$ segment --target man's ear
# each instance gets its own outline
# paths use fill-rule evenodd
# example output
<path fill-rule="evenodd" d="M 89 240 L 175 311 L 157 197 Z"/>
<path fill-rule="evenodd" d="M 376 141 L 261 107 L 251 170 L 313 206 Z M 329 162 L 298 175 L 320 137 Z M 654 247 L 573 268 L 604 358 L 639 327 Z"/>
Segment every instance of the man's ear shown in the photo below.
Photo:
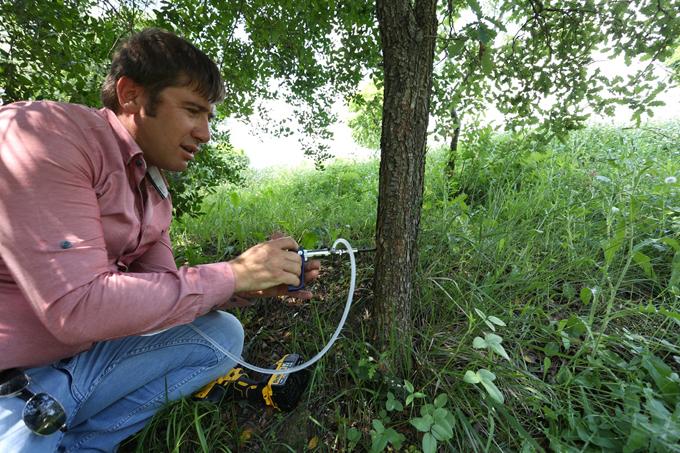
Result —
<path fill-rule="evenodd" d="M 138 84 L 127 76 L 121 76 L 116 83 L 116 92 L 121 111 L 121 113 L 135 114 L 139 112 L 144 102 L 144 90 L 142 86 Z"/>

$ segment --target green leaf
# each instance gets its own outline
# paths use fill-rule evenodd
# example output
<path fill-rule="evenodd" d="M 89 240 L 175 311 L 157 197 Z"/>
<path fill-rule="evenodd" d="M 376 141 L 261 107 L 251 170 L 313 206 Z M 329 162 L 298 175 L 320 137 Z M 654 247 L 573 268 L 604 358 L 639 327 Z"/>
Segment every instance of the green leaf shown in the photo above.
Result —
<path fill-rule="evenodd" d="M 545 356 L 543 362 L 543 373 L 544 377 L 546 376 L 551 366 L 552 362 L 550 358 L 551 357 Z"/>
<path fill-rule="evenodd" d="M 650 437 L 649 433 L 639 425 L 648 423 L 645 416 L 636 412 L 633 416 L 633 422 L 625 445 L 623 449 L 623 453 L 632 453 L 645 450 L 649 443 Z"/>
<path fill-rule="evenodd" d="M 406 389 L 409 393 L 413 393 L 414 392 L 414 388 L 413 384 L 409 381 L 408 380 L 404 380 L 404 385 Z"/>
<path fill-rule="evenodd" d="M 496 379 L 496 375 L 490 371 L 486 369 L 479 369 L 477 373 L 480 379 L 483 381 L 485 380 L 490 382 L 495 380 Z"/>
<path fill-rule="evenodd" d="M 567 384 L 571 381 L 573 376 L 572 376 L 571 372 L 568 367 L 563 365 L 564 366 L 561 366 L 556 376 L 556 381 L 561 384 Z"/>
<path fill-rule="evenodd" d="M 560 335 L 563 346 L 565 350 L 569 350 L 569 349 L 571 345 L 571 341 L 567 332 L 561 330 Z"/>
<path fill-rule="evenodd" d="M 611 430 L 598 429 L 592 437 L 591 442 L 599 447 L 601 447 L 606 451 L 612 451 L 619 450 L 620 448 L 619 440 L 616 435 L 615 436 Z"/>
<path fill-rule="evenodd" d="M 489 345 L 496 344 L 500 344 L 502 341 L 502 337 L 496 334 L 492 333 L 489 333 L 485 335 L 485 339 L 484 341 Z"/>
<path fill-rule="evenodd" d="M 486 19 L 490 22 L 495 25 L 498 30 L 505 32 L 507 31 L 507 29 L 504 24 L 500 21 L 492 17 L 487 17 Z"/>
<path fill-rule="evenodd" d="M 348 441 L 352 443 L 357 443 L 361 438 L 361 432 L 357 429 L 353 427 L 352 426 L 347 432 L 346 436 Z"/>
<path fill-rule="evenodd" d="M 662 237 L 661 242 L 667 245 L 671 246 L 676 253 L 680 253 L 680 241 L 676 240 L 672 238 L 663 238 Z"/>
<path fill-rule="evenodd" d="M 435 410 L 434 417 L 434 422 L 431 428 L 431 432 L 438 441 L 445 441 L 451 439 L 453 436 L 453 429 L 452 424 L 449 423 L 449 416 L 450 412 L 444 408 L 440 408 Z"/>
<path fill-rule="evenodd" d="M 651 260 L 650 257 L 639 251 L 636 251 L 633 256 L 633 260 L 637 265 L 641 267 L 644 273 L 648 278 L 652 278 L 654 274 L 651 264 Z"/>
<path fill-rule="evenodd" d="M 423 432 L 429 432 L 431 427 L 434 423 L 433 416 L 427 415 L 423 417 L 418 417 L 410 419 L 410 424 L 414 426 L 418 431 Z"/>
<path fill-rule="evenodd" d="M 482 381 L 481 380 L 477 373 L 474 372 L 470 370 L 467 370 L 463 378 L 464 382 L 472 384 L 477 384 Z"/>
<path fill-rule="evenodd" d="M 479 349 L 486 348 L 487 346 L 487 342 L 486 344 L 485 340 L 478 336 L 473 339 L 473 346 L 475 349 Z"/>
<path fill-rule="evenodd" d="M 504 327 L 506 326 L 506 323 L 500 319 L 494 316 L 489 316 L 488 319 L 491 322 L 496 325 Z"/>
<path fill-rule="evenodd" d="M 488 319 L 484 319 L 484 322 L 489 328 L 490 329 L 495 332 L 496 329 L 493 323 L 491 323 Z"/>
<path fill-rule="evenodd" d="M 593 294 L 591 289 L 587 287 L 585 287 L 581 289 L 579 297 L 584 304 L 584 305 L 588 305 L 591 302 Z"/>
<path fill-rule="evenodd" d="M 435 423 L 432 427 L 431 432 L 434 437 L 439 441 L 445 441 L 451 439 L 453 436 L 453 432 L 452 427 L 447 424 L 439 424 Z"/>
<path fill-rule="evenodd" d="M 423 435 L 422 445 L 423 453 L 436 453 L 437 445 L 437 441 L 432 434 L 428 432 Z"/>
<path fill-rule="evenodd" d="M 399 411 L 403 410 L 403 406 L 400 401 L 396 400 L 394 396 L 391 392 L 388 392 L 387 397 L 386 405 L 386 409 L 389 411 L 393 411 L 395 410 Z"/>
<path fill-rule="evenodd" d="M 661 425 L 665 424 L 670 418 L 671 414 L 668 409 L 664 406 L 663 402 L 657 399 L 648 396 L 645 405 L 646 408 L 649 412 L 652 418 L 653 423 Z"/>
<path fill-rule="evenodd" d="M 373 453 L 378 453 L 384 451 L 388 443 L 387 437 L 383 431 L 375 433 L 371 433 L 372 441 L 370 452 Z"/>
<path fill-rule="evenodd" d="M 463 49 L 465 48 L 465 44 L 467 40 L 464 36 L 463 38 L 453 40 L 453 42 L 449 47 L 449 55 L 453 57 L 454 57 L 460 54 Z"/>
<path fill-rule="evenodd" d="M 544 351 L 547 357 L 551 357 L 555 356 L 560 353 L 559 352 L 560 348 L 557 342 L 550 342 L 545 346 Z"/>
<path fill-rule="evenodd" d="M 395 430 L 393 428 L 389 428 L 386 432 L 386 439 L 393 445 L 396 450 L 399 450 L 403 441 L 405 440 L 405 436 L 399 433 Z"/>
<path fill-rule="evenodd" d="M 658 312 L 663 315 L 674 320 L 679 323 L 680 323 L 680 312 L 670 311 L 665 308 L 662 307 Z"/>
<path fill-rule="evenodd" d="M 438 408 L 434 408 L 432 415 L 434 419 L 434 424 L 438 423 L 438 421 L 442 421 L 447 424 L 446 419 L 449 412 L 446 408 L 440 407 Z"/>
<path fill-rule="evenodd" d="M 483 15 L 479 2 L 476 0 L 467 0 L 468 5 L 478 17 L 482 17 Z"/>
<path fill-rule="evenodd" d="M 478 39 L 481 43 L 488 44 L 495 36 L 495 31 L 491 29 L 484 23 L 480 21 L 477 28 Z"/>
<path fill-rule="evenodd" d="M 569 334 L 571 338 L 577 338 L 583 335 L 587 332 L 587 327 L 584 321 L 574 314 L 567 321 L 565 325 L 565 329 Z"/>
<path fill-rule="evenodd" d="M 320 239 L 318 234 L 313 231 L 305 231 L 302 236 L 300 243 L 301 246 L 306 249 L 311 249 L 315 248 L 318 243 Z"/>
<path fill-rule="evenodd" d="M 647 371 L 665 399 L 669 402 L 673 402 L 680 394 L 680 384 L 672 379 L 673 371 L 663 360 L 650 353 L 645 353 L 642 359 L 642 366 Z"/>
<path fill-rule="evenodd" d="M 486 334 L 485 340 L 491 350 L 507 360 L 510 361 L 510 359 L 503 346 L 501 345 L 502 339 L 500 336 L 493 334 Z"/>
<path fill-rule="evenodd" d="M 406 399 L 406 406 L 410 405 L 416 398 L 424 398 L 425 396 L 426 395 L 421 392 L 416 392 L 408 395 Z"/>
<path fill-rule="evenodd" d="M 437 396 L 434 401 L 434 404 L 436 408 L 443 408 L 446 404 L 448 400 L 448 395 L 444 393 Z"/>
<path fill-rule="evenodd" d="M 499 403 L 504 404 L 504 397 L 500 391 L 493 382 L 484 379 L 480 382 L 483 385 L 490 397 Z"/>

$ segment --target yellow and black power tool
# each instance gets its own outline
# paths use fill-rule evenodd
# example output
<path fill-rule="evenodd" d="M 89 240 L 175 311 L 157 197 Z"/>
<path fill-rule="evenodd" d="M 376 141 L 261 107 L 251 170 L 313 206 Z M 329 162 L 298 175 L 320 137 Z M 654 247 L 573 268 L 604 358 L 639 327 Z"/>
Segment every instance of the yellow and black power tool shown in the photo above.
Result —
<path fill-rule="evenodd" d="M 243 367 L 234 367 L 228 374 L 209 383 L 198 392 L 194 394 L 195 399 L 206 400 L 219 404 L 223 401 L 247 400 L 255 404 L 263 404 L 284 411 L 291 411 L 297 404 L 307 385 L 309 378 L 309 373 L 307 369 L 289 374 L 276 374 L 266 375 L 254 373 L 250 377 Z M 275 365 L 275 370 L 285 370 L 301 364 L 305 361 L 297 354 L 286 354 Z"/>

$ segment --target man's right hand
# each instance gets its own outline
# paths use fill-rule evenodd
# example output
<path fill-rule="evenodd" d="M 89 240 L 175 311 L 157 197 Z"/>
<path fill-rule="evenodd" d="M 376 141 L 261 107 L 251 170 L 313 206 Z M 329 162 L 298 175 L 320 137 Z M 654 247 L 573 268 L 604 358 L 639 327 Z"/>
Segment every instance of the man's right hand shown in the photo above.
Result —
<path fill-rule="evenodd" d="M 299 247 L 295 240 L 289 237 L 283 237 L 259 244 L 249 249 L 233 260 L 229 262 L 235 277 L 235 293 L 263 290 L 284 284 L 296 286 L 300 284 L 301 262 L 302 258 L 297 252 Z"/>

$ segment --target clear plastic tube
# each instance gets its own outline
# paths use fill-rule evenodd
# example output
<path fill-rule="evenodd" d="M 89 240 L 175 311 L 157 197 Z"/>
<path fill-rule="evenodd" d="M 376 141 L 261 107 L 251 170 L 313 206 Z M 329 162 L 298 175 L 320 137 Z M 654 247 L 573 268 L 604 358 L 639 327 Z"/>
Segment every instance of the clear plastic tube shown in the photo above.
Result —
<path fill-rule="evenodd" d="M 334 333 L 329 341 L 322 350 L 309 360 L 297 366 L 284 370 L 271 369 L 258 367 L 247 362 L 228 351 L 208 336 L 193 324 L 189 324 L 190 327 L 224 354 L 228 357 L 247 368 L 260 373 L 269 374 L 291 374 L 302 370 L 314 364 L 324 356 L 336 341 L 346 321 L 352 302 L 355 288 L 356 272 L 356 266 L 354 253 L 352 248 L 348 241 L 339 237 L 333 244 L 332 248 L 336 248 L 336 244 L 342 244 L 346 249 L 350 259 L 351 271 L 350 286 L 346 304 L 340 321 Z"/>

